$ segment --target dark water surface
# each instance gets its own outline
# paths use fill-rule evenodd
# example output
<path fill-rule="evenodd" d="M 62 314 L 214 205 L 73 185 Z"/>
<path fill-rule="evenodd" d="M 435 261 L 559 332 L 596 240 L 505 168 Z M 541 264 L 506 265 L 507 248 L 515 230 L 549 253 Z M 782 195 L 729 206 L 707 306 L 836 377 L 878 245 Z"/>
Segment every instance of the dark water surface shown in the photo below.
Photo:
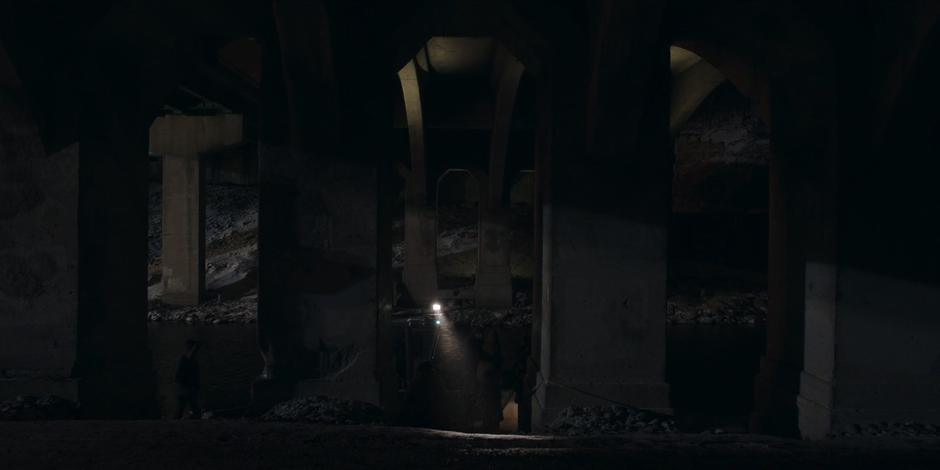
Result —
<path fill-rule="evenodd" d="M 198 357 L 201 375 L 201 390 L 203 406 L 206 410 L 225 415 L 238 415 L 249 402 L 251 382 L 261 373 L 263 362 L 257 347 L 256 324 L 191 325 L 171 323 L 150 323 L 148 330 L 149 342 L 158 379 L 158 391 L 164 416 L 174 416 L 176 408 L 176 391 L 174 381 L 178 361 L 183 353 L 187 339 L 196 339 L 204 343 Z"/>

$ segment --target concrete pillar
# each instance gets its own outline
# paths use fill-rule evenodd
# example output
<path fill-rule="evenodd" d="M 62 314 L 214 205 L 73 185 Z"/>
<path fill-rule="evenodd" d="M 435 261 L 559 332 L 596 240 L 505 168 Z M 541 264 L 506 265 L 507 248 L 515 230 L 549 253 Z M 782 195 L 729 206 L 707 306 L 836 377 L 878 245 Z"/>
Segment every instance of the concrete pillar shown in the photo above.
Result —
<path fill-rule="evenodd" d="M 73 400 L 78 400 L 78 381 L 71 374 L 77 355 L 77 286 L 78 282 L 77 183 L 79 149 L 77 144 L 47 152 L 32 114 L 26 106 L 29 101 L 15 70 L 0 43 L 0 202 L 0 313 L 0 388 L 0 401 L 23 395 L 55 394 Z"/>
<path fill-rule="evenodd" d="M 666 254 L 672 162 L 669 145 L 669 47 L 660 41 L 658 11 L 646 11 L 650 17 L 633 15 L 619 2 L 609 2 L 601 30 L 591 35 L 595 40 L 593 52 L 587 38 L 572 38 L 559 48 L 551 69 L 550 85 L 543 84 L 540 100 L 551 99 L 548 135 L 539 159 L 543 236 L 540 365 L 543 378 L 534 405 L 533 421 L 536 428 L 549 424 L 563 408 L 572 405 L 621 403 L 660 411 L 668 410 L 669 386 L 664 382 Z M 584 70 L 594 70 L 594 77 L 583 77 Z M 587 119 L 576 110 L 587 110 Z"/>
<path fill-rule="evenodd" d="M 404 231 L 405 241 L 405 263 L 403 271 L 403 281 L 411 296 L 419 305 L 427 305 L 438 297 L 436 209 L 430 206 L 427 192 L 428 184 L 428 172 L 424 138 L 424 122 L 421 97 L 421 90 L 416 66 L 413 60 L 408 62 L 398 73 L 403 93 L 408 124 L 411 153 L 411 170 L 406 182 L 406 193 Z"/>
<path fill-rule="evenodd" d="M 481 196 L 479 222 L 479 260 L 475 287 L 476 305 L 482 307 L 503 308 L 512 307 L 512 281 L 510 261 L 511 249 L 511 216 L 507 187 L 506 160 L 516 94 L 525 67 L 503 48 L 499 48 L 496 61 L 498 74 L 490 150 L 489 169 L 485 182 L 481 181 Z"/>
<path fill-rule="evenodd" d="M 88 66 L 99 71 L 89 86 L 93 90 L 81 104 L 78 218 L 79 223 L 78 302 L 78 355 L 73 375 L 80 378 L 79 394 L 83 415 L 101 418 L 128 418 L 159 417 L 159 408 L 156 401 L 155 378 L 147 338 L 147 294 L 146 290 L 148 213 L 148 166 L 147 161 L 149 117 L 139 109 L 139 70 L 106 65 L 106 59 Z"/>
<path fill-rule="evenodd" d="M 319 2 L 280 1 L 275 5 L 281 51 L 266 49 L 260 150 L 259 279 L 259 338 L 268 369 L 268 376 L 280 389 L 299 396 L 322 394 L 375 403 L 381 402 L 377 362 L 377 308 L 378 186 L 376 158 L 383 143 L 370 117 L 361 112 L 368 107 L 361 102 L 371 95 L 365 88 L 353 88 L 358 94 L 345 95 L 344 111 L 352 114 L 360 125 L 340 128 L 337 115 L 313 103 L 324 103 L 338 81 L 322 39 L 331 37 L 325 10 Z M 350 87 L 364 77 L 382 76 L 376 73 L 343 75 Z M 283 108 L 292 108 L 290 125 L 284 126 Z M 296 123 L 318 123 L 307 128 Z"/>
<path fill-rule="evenodd" d="M 800 432 L 805 438 L 820 439 L 854 425 L 913 422 L 940 425 L 940 270 L 940 228 L 935 219 L 940 207 L 935 175 L 940 173 L 935 134 L 940 122 L 932 104 L 940 103 L 940 92 L 935 85 L 940 78 L 934 59 L 940 51 L 940 29 L 912 68 L 911 79 L 897 98 L 896 111 L 880 142 L 874 141 L 874 107 L 864 98 L 868 86 L 845 79 L 822 91 L 835 90 L 838 106 L 826 134 L 800 127 L 800 135 L 812 138 L 791 145 L 805 151 L 825 147 L 806 163 L 803 199 L 807 221 L 806 309 L 804 363 L 798 402 Z M 809 95 L 816 106 L 789 111 L 793 118 L 819 116 L 824 97 Z M 804 88 L 793 92 L 791 96 L 807 94 Z M 858 55 L 868 57 L 864 48 Z"/>
<path fill-rule="evenodd" d="M 150 130 L 150 153 L 163 156 L 163 235 L 162 266 L 163 302 L 170 305 L 198 305 L 204 296 L 205 279 L 205 164 L 200 154 L 225 146 L 241 142 L 243 124 L 241 115 L 228 114 L 212 116 L 166 116 L 156 119 Z"/>
<path fill-rule="evenodd" d="M 773 156 L 770 164 L 768 266 L 768 294 L 769 300 L 766 331 L 767 343 L 766 351 L 761 359 L 759 372 L 755 380 L 754 409 L 750 417 L 750 431 L 790 436 L 798 436 L 796 400 L 799 390 L 799 379 L 803 361 L 804 306 L 805 292 L 804 285 L 806 260 L 803 236 L 803 218 L 798 199 L 797 186 L 799 179 L 796 166 L 780 156 L 779 152 Z M 781 133 L 785 134 L 785 128 L 781 126 Z"/>

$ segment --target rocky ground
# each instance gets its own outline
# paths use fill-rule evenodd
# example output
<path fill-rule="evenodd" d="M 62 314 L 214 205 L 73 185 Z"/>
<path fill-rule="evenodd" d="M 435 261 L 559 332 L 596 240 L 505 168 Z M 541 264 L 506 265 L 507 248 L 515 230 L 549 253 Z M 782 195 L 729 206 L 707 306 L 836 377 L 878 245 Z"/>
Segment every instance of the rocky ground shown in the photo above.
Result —
<path fill-rule="evenodd" d="M 846 439 L 822 442 L 812 442 L 751 435 L 698 435 L 676 434 L 583 437 L 480 435 L 419 429 L 364 426 L 323 426 L 298 423 L 271 423 L 243 420 L 205 420 L 201 421 L 77 421 L 0 423 L 0 468 L 110 469 L 114 468 L 157 469 L 224 468 L 228 470 L 268 468 L 272 469 L 347 468 L 362 469 L 395 468 L 475 469 L 486 468 L 536 469 L 541 470 L 580 468 L 744 468 L 845 469 L 877 468 L 934 469 L 940 467 L 940 439 Z"/>
<path fill-rule="evenodd" d="M 743 291 L 724 290 L 705 294 L 692 295 L 684 294 L 672 294 L 667 300 L 667 323 L 672 324 L 712 324 L 735 325 L 752 325 L 765 322 L 767 313 L 767 295 L 765 291 L 751 292 Z"/>
<path fill-rule="evenodd" d="M 381 424 L 384 420 L 382 410 L 372 404 L 323 396 L 294 399 L 277 405 L 260 417 L 262 421 L 275 422 L 301 422 L 315 424 L 346 425 L 370 425 Z"/>
<path fill-rule="evenodd" d="M 844 426 L 832 434 L 834 438 L 884 437 L 903 438 L 940 438 L 940 426 L 925 423 L 907 422 L 902 423 L 874 423 L 862 425 L 852 425 Z"/>
<path fill-rule="evenodd" d="M 650 411 L 621 405 L 599 405 L 595 406 L 573 406 L 563 409 L 549 427 L 549 433 L 568 436 L 617 435 L 640 433 L 645 434 L 667 434 L 677 432 L 676 424 L 671 417 Z"/>
<path fill-rule="evenodd" d="M 147 320 L 153 322 L 160 322 L 164 321 L 175 322 L 219 324 L 226 323 L 254 323 L 257 319 L 257 295 L 252 294 L 237 299 L 209 301 L 198 306 L 168 306 L 157 300 L 151 302 Z"/>
<path fill-rule="evenodd" d="M 49 396 L 19 396 L 13 399 L 0 402 L 0 421 L 22 421 L 45 420 L 63 420 L 74 419 L 78 417 L 78 403 L 56 396 Z"/>
<path fill-rule="evenodd" d="M 458 325 L 471 327 L 475 329 L 484 329 L 496 327 L 510 328 L 515 327 L 523 327 L 532 325 L 532 311 L 531 307 L 518 307 L 507 309 L 490 309 L 482 308 L 469 307 L 447 310 L 444 314 L 449 320 Z"/>

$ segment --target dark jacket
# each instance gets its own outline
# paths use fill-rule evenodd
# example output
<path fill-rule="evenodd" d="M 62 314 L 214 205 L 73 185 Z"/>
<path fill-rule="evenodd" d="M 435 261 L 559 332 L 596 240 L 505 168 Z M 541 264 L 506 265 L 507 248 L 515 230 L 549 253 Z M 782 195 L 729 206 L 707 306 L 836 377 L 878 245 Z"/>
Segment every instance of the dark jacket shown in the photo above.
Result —
<path fill-rule="evenodd" d="M 175 381 L 177 384 L 194 390 L 199 388 L 199 369 L 198 362 L 194 359 L 185 355 L 181 357 L 178 366 Z"/>

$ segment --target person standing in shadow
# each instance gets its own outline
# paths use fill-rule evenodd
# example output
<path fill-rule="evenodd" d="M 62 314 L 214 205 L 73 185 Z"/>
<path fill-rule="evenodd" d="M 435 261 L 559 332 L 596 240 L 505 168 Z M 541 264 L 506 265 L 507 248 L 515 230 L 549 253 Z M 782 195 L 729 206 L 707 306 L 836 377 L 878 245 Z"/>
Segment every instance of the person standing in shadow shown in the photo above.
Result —
<path fill-rule="evenodd" d="M 201 418 L 202 414 L 199 395 L 200 385 L 200 376 L 199 365 L 197 359 L 197 355 L 202 343 L 198 341 L 191 339 L 186 341 L 186 350 L 179 361 L 175 379 L 177 390 L 178 405 L 176 419 L 182 419 L 188 407 L 191 411 L 193 419 L 197 419 Z"/>

